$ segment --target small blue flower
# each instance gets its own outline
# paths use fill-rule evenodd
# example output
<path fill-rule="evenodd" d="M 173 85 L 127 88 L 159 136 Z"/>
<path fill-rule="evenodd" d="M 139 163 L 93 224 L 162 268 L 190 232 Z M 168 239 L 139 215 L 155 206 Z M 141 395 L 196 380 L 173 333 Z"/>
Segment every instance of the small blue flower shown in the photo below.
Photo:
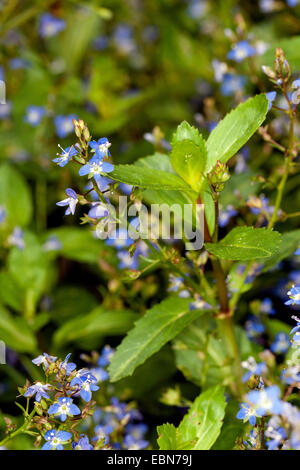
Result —
<path fill-rule="evenodd" d="M 280 390 L 278 386 L 274 385 L 258 391 L 252 391 L 247 394 L 247 401 L 256 407 L 257 413 L 263 416 L 270 413 L 280 414 L 282 410 L 282 402 L 280 399 Z"/>
<path fill-rule="evenodd" d="M 285 383 L 289 385 L 296 384 L 300 383 L 300 366 L 298 365 L 290 365 L 285 369 L 284 369 L 281 375 L 281 379 L 283 383 Z"/>
<path fill-rule="evenodd" d="M 256 448 L 258 435 L 258 431 L 255 427 L 253 430 L 252 428 L 249 434 L 243 442 L 247 449 L 251 449 Z"/>
<path fill-rule="evenodd" d="M 60 397 L 57 402 L 50 406 L 48 413 L 49 415 L 53 415 L 56 417 L 60 418 L 61 421 L 64 422 L 66 421 L 67 417 L 71 417 L 79 415 L 81 412 L 79 408 L 74 404 L 72 399 L 68 397 Z"/>
<path fill-rule="evenodd" d="M 76 368 L 76 364 L 74 363 L 68 363 L 69 358 L 71 357 L 71 353 L 67 355 L 64 361 L 60 364 L 59 369 L 60 370 L 64 370 L 66 375 L 69 376 Z"/>
<path fill-rule="evenodd" d="M 40 16 L 39 23 L 39 32 L 40 36 L 45 38 L 52 37 L 56 35 L 63 30 L 64 30 L 66 25 L 64 20 L 62 20 L 49 13 L 44 13 Z"/>
<path fill-rule="evenodd" d="M 247 382 L 253 375 L 260 376 L 266 373 L 267 371 L 266 363 L 262 362 L 258 364 L 257 364 L 255 360 L 252 356 L 250 356 L 247 361 L 243 361 L 241 366 L 249 371 L 242 378 L 243 382 Z"/>
<path fill-rule="evenodd" d="M 4 222 L 5 219 L 7 214 L 6 215 L 6 211 L 3 205 L 0 205 L 0 224 Z"/>
<path fill-rule="evenodd" d="M 277 92 L 275 91 L 270 92 L 266 93 L 266 96 L 269 104 L 268 111 L 269 109 L 269 112 L 272 107 L 274 101 L 277 95 Z"/>
<path fill-rule="evenodd" d="M 132 257 L 128 251 L 118 251 L 117 256 L 119 260 L 119 268 L 122 269 L 130 269 L 134 270 L 138 269 L 138 259 L 137 252 L 134 253 Z"/>
<path fill-rule="evenodd" d="M 47 442 L 43 445 L 42 450 L 63 450 L 63 444 L 65 444 L 72 438 L 72 434 L 68 432 L 64 431 L 57 431 L 54 429 L 47 431 L 45 435 L 44 434 L 44 438 Z"/>
<path fill-rule="evenodd" d="M 59 157 L 52 160 L 53 162 L 57 163 L 60 167 L 64 167 L 71 159 L 74 156 L 78 154 L 78 149 L 77 151 L 76 146 L 66 147 L 68 148 L 64 149 L 59 145 L 58 145 L 60 148 L 62 152 L 63 153 L 57 153 L 57 154 Z"/>
<path fill-rule="evenodd" d="M 265 433 L 265 437 L 270 439 L 266 439 L 266 446 L 267 446 L 269 450 L 278 450 L 279 447 L 287 437 L 287 435 L 285 430 L 280 424 L 281 419 L 277 416 L 273 416 L 269 421 L 267 429 Z"/>
<path fill-rule="evenodd" d="M 27 68 L 30 64 L 25 60 L 19 57 L 18 57 L 11 59 L 9 62 L 9 66 L 11 70 L 18 70 Z"/>
<path fill-rule="evenodd" d="M 225 227 L 228 223 L 230 219 L 238 214 L 238 211 L 231 205 L 227 205 L 226 209 L 224 210 L 220 210 L 219 217 L 219 226 L 221 227 Z"/>
<path fill-rule="evenodd" d="M 65 212 L 65 215 L 69 215 L 70 214 L 74 215 L 77 203 L 78 203 L 78 200 L 77 195 L 73 189 L 69 188 L 67 188 L 65 192 L 69 197 L 63 200 L 56 203 L 57 206 L 68 206 L 68 207 Z"/>
<path fill-rule="evenodd" d="M 245 327 L 246 333 L 249 339 L 254 339 L 258 337 L 265 331 L 265 327 L 257 317 L 251 315 L 250 319 L 246 321 Z"/>
<path fill-rule="evenodd" d="M 43 385 L 42 383 L 38 382 L 33 385 L 29 387 L 24 395 L 26 397 L 31 397 L 34 395 L 36 395 L 36 401 L 39 402 L 40 402 L 42 397 L 48 399 L 50 398 L 46 391 L 52 388 L 51 385 L 47 384 Z"/>
<path fill-rule="evenodd" d="M 70 134 L 70 133 L 74 131 L 74 128 L 73 119 L 76 119 L 77 116 L 73 114 L 69 115 L 59 115 L 54 118 L 54 122 L 56 130 L 56 132 L 59 138 L 63 138 Z"/>
<path fill-rule="evenodd" d="M 291 345 L 291 343 L 287 334 L 283 332 L 278 332 L 280 333 L 276 334 L 275 339 L 270 348 L 273 353 L 278 354 L 285 354 Z"/>
<path fill-rule="evenodd" d="M 293 8 L 294 7 L 298 5 L 299 1 L 300 0 L 287 0 L 287 4 L 288 6 Z"/>
<path fill-rule="evenodd" d="M 40 355 L 32 360 L 32 363 L 39 366 L 39 365 L 43 365 L 43 367 L 46 371 L 49 367 L 49 365 L 57 360 L 57 357 L 51 356 L 46 353 L 43 353 L 43 355 Z"/>
<path fill-rule="evenodd" d="M 189 292 L 184 286 L 184 279 L 181 277 L 175 276 L 171 274 L 169 277 L 169 283 L 168 292 L 179 292 L 179 297 L 186 298 L 190 297 L 190 293 Z"/>
<path fill-rule="evenodd" d="M 133 37 L 133 32 L 132 27 L 124 23 L 120 24 L 118 24 L 113 33 L 113 41 L 115 46 L 121 54 L 125 54 L 126 55 L 132 53 L 136 48 L 136 46 Z"/>
<path fill-rule="evenodd" d="M 102 176 L 113 171 L 114 170 L 114 166 L 110 163 L 106 162 L 103 161 L 103 156 L 98 154 L 94 154 L 96 155 L 86 164 L 81 167 L 79 171 L 79 175 L 82 176 L 88 175 L 88 179 L 93 177 L 97 183 L 97 184 L 101 184 L 99 180 L 101 180 Z"/>
<path fill-rule="evenodd" d="M 136 439 L 133 435 L 129 434 L 128 434 L 124 436 L 123 446 L 124 448 L 130 450 L 141 450 L 147 448 L 149 444 L 149 442 L 143 439 Z"/>
<path fill-rule="evenodd" d="M 120 228 L 116 230 L 115 235 L 113 238 L 112 235 L 107 238 L 106 243 L 109 246 L 114 246 L 117 250 L 127 248 L 135 241 L 133 239 L 129 237 L 128 230 L 124 228 Z"/>
<path fill-rule="evenodd" d="M 96 202 L 98 203 L 92 203 L 92 206 L 88 213 L 88 217 L 96 219 L 101 219 L 99 218 L 107 217 L 109 214 L 109 209 L 107 204 L 100 202 Z"/>
<path fill-rule="evenodd" d="M 244 423 L 248 421 L 249 419 L 249 423 L 253 426 L 255 426 L 256 422 L 256 417 L 261 417 L 261 416 L 257 411 L 255 408 L 251 407 L 246 403 L 242 403 L 241 405 L 240 403 L 240 409 L 236 416 L 238 420 L 239 419 L 243 420 Z"/>
<path fill-rule="evenodd" d="M 110 364 L 111 359 L 115 352 L 115 349 L 110 347 L 109 345 L 106 345 L 102 350 L 99 358 L 97 363 L 100 367 L 104 367 Z"/>
<path fill-rule="evenodd" d="M 84 401 L 88 402 L 91 400 L 92 396 L 92 392 L 99 390 L 99 388 L 96 384 L 97 380 L 95 376 L 94 376 L 88 371 L 83 370 L 82 373 L 80 370 L 74 378 L 73 378 L 71 382 L 71 386 L 78 386 L 79 390 L 79 394 Z"/>
<path fill-rule="evenodd" d="M 53 251 L 57 251 L 61 249 L 62 248 L 62 244 L 59 239 L 56 236 L 52 235 L 54 236 L 50 236 L 46 241 L 43 246 L 44 251 L 49 252 Z"/>
<path fill-rule="evenodd" d="M 295 286 L 293 285 L 290 291 L 287 292 L 287 294 L 290 298 L 291 299 L 287 301 L 286 300 L 285 305 L 295 305 L 295 304 L 299 305 L 300 303 L 300 286 Z"/>
<path fill-rule="evenodd" d="M 25 247 L 24 234 L 23 230 L 19 227 L 15 227 L 12 233 L 8 238 L 8 244 L 11 246 L 16 246 L 19 250 L 23 250 Z"/>
<path fill-rule="evenodd" d="M 273 309 L 272 302 L 270 298 L 266 298 L 261 302 L 260 307 L 260 312 L 264 314 L 270 315 L 274 315 L 275 314 L 275 310 Z"/>
<path fill-rule="evenodd" d="M 222 95 L 226 96 L 230 96 L 235 94 L 237 92 L 243 91 L 244 88 L 247 80 L 246 77 L 243 76 L 226 73 L 223 78 L 223 81 L 221 85 L 221 91 Z"/>
<path fill-rule="evenodd" d="M 91 445 L 87 436 L 83 434 L 82 434 L 77 442 L 73 442 L 72 445 L 73 449 L 76 450 L 94 450 L 93 446 Z"/>
<path fill-rule="evenodd" d="M 97 154 L 102 157 L 106 156 L 110 156 L 109 148 L 111 145 L 111 144 L 106 137 L 102 138 L 101 138 L 97 141 L 91 141 L 89 144 L 89 145 L 93 151 Z"/>
<path fill-rule="evenodd" d="M 243 61 L 245 58 L 253 56 L 255 53 L 255 49 L 250 45 L 248 41 L 244 40 L 240 41 L 239 41 L 227 55 L 227 58 L 234 61 L 239 62 Z"/>
<path fill-rule="evenodd" d="M 36 126 L 40 123 L 46 112 L 45 108 L 41 106 L 33 106 L 33 105 L 27 107 L 27 113 L 24 119 L 25 121 L 35 127 Z"/>

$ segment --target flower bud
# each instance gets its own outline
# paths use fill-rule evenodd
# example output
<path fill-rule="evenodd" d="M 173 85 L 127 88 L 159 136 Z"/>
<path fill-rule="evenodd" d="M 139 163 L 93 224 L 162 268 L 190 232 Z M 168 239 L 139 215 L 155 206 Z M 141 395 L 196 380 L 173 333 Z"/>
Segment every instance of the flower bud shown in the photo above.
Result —
<path fill-rule="evenodd" d="M 209 177 L 211 184 L 215 187 L 215 191 L 219 192 L 223 190 L 226 182 L 230 177 L 230 176 L 227 165 L 223 163 L 222 163 L 218 160 L 216 165 L 210 174 Z"/>

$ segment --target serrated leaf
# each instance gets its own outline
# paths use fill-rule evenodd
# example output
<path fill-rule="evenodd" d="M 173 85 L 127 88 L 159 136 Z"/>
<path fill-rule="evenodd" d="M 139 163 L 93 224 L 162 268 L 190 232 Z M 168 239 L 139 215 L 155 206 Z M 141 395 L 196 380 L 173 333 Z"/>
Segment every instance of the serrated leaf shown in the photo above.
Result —
<path fill-rule="evenodd" d="M 263 269 L 263 273 L 276 265 L 281 261 L 286 258 L 290 256 L 295 252 L 299 245 L 300 241 L 300 230 L 298 229 L 282 234 L 282 239 L 276 254 L 272 256 L 267 260 Z"/>
<path fill-rule="evenodd" d="M 109 370 L 111 381 L 115 381 L 132 374 L 136 367 L 145 362 L 146 359 L 159 350 L 165 344 L 176 336 L 184 328 L 202 313 L 199 311 L 189 311 L 189 306 L 190 300 L 177 297 L 170 297 L 159 304 L 148 310 L 145 316 L 136 322 L 135 326 L 128 334 L 119 346 L 110 363 Z"/>
<path fill-rule="evenodd" d="M 207 159 L 207 172 L 211 171 L 219 159 L 222 163 L 226 163 L 251 137 L 264 121 L 268 110 L 268 101 L 265 95 L 261 94 L 249 99 L 225 116 L 225 117 L 210 134 L 206 144 L 208 154 Z"/>
<path fill-rule="evenodd" d="M 157 432 L 159 436 L 157 441 L 160 450 L 189 450 L 193 449 L 194 443 L 193 441 L 189 442 L 184 442 L 186 443 L 181 442 L 180 435 L 178 429 L 173 424 L 167 423 L 157 427 Z"/>
<path fill-rule="evenodd" d="M 66 322 L 55 332 L 53 339 L 54 346 L 58 347 L 80 339 L 95 338 L 107 335 L 120 335 L 126 333 L 130 329 L 137 318 L 136 314 L 128 310 L 120 311 L 104 311 L 103 307 L 98 307 L 90 313 L 76 318 Z"/>
<path fill-rule="evenodd" d="M 281 240 L 281 236 L 279 232 L 262 228 L 247 227 L 236 227 L 218 243 L 206 243 L 205 246 L 210 253 L 221 259 L 238 260 L 249 260 L 260 259 L 269 257 L 277 251 Z"/>
<path fill-rule="evenodd" d="M 192 140 L 182 140 L 174 144 L 171 155 L 171 162 L 174 169 L 195 191 L 199 191 L 201 184 L 201 180 L 206 166 L 207 152 L 204 140 L 200 138 L 198 146 Z"/>
<path fill-rule="evenodd" d="M 158 427 L 158 432 L 160 435 L 158 442 L 160 449 L 167 450 L 209 450 L 215 442 L 219 435 L 221 430 L 225 413 L 225 409 L 227 404 L 225 399 L 223 387 L 217 386 L 205 391 L 198 396 L 183 419 L 178 428 L 176 428 L 172 425 L 168 424 Z"/>
<path fill-rule="evenodd" d="M 150 188 L 166 190 L 175 190 L 192 191 L 189 185 L 181 178 L 178 175 L 157 169 L 155 170 L 145 167 L 134 165 L 116 165 L 113 172 L 109 174 L 110 178 L 120 182 L 143 188 Z"/>
<path fill-rule="evenodd" d="M 187 140 L 194 142 L 196 145 L 201 146 L 204 141 L 204 140 L 198 129 L 190 125 L 187 121 L 183 121 L 177 128 L 177 129 L 173 136 L 172 141 L 172 146 L 179 142 Z"/>

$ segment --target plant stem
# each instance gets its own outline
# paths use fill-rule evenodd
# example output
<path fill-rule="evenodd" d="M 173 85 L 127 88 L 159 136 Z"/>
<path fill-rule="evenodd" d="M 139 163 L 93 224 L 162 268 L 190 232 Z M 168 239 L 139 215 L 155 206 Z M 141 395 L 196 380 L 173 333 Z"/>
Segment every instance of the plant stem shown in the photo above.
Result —
<path fill-rule="evenodd" d="M 31 419 L 35 414 L 36 412 L 35 407 L 28 416 L 25 416 L 25 419 L 23 425 L 21 426 L 16 430 L 7 436 L 1 441 L 0 442 L 0 447 L 4 445 L 10 440 L 22 433 L 26 433 L 28 426 L 30 425 Z"/>

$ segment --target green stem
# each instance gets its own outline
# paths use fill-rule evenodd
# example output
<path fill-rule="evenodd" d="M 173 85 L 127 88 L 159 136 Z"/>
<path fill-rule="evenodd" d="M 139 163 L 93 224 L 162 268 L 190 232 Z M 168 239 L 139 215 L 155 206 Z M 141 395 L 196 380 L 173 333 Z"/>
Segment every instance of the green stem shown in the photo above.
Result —
<path fill-rule="evenodd" d="M 29 426 L 31 422 L 31 418 L 35 415 L 36 412 L 35 407 L 28 416 L 25 416 L 25 419 L 23 425 L 19 428 L 7 436 L 1 441 L 0 442 L 0 447 L 5 445 L 8 441 L 12 439 L 18 435 L 24 433 L 26 433 L 27 429 Z"/>

